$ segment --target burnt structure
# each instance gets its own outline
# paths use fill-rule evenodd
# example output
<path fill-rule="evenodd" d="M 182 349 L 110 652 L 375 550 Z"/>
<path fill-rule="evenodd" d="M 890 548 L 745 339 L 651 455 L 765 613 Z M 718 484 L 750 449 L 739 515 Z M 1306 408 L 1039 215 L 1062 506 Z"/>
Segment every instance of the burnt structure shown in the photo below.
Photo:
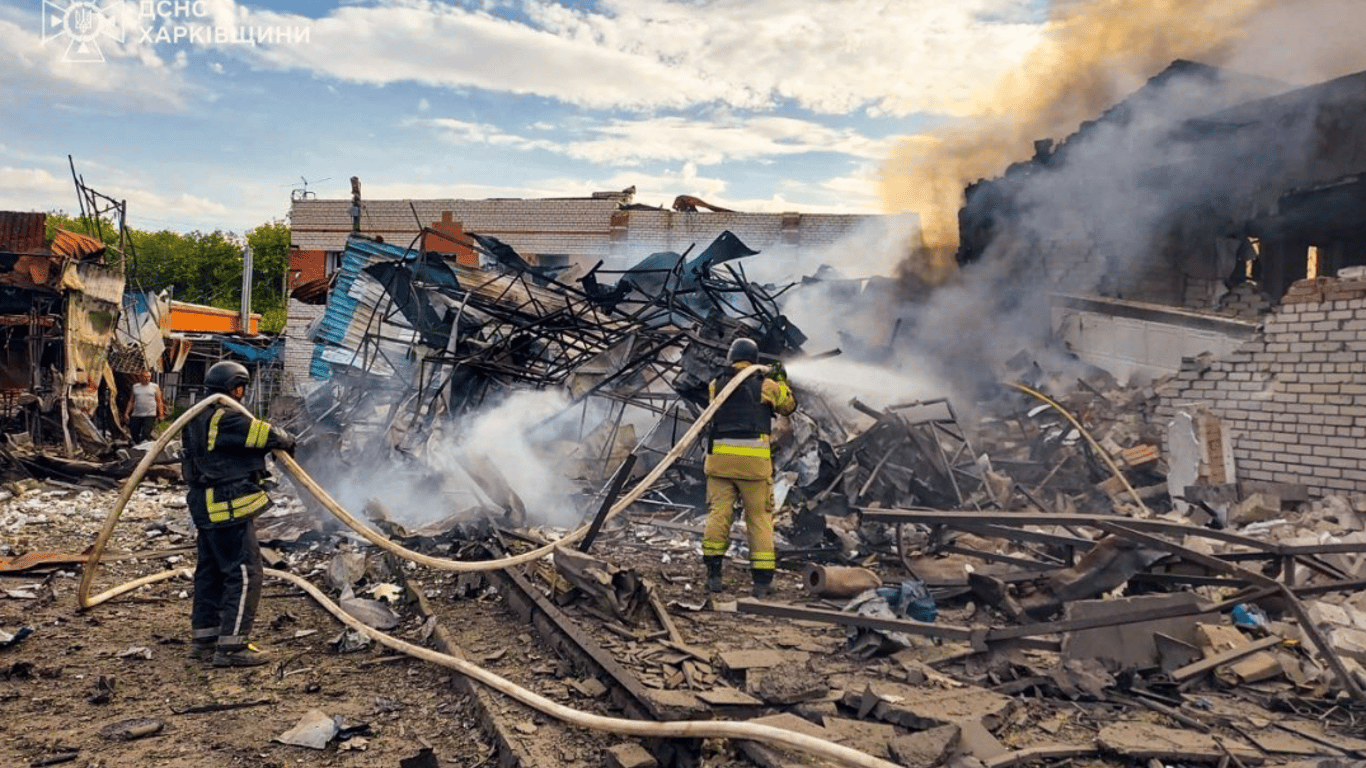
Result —
<path fill-rule="evenodd" d="M 8 432 L 27 432 L 40 441 L 61 441 L 69 453 L 74 450 L 73 436 L 86 448 L 100 448 L 105 440 L 94 424 L 102 407 L 108 406 L 110 369 L 107 360 L 125 284 L 121 270 L 106 261 L 107 247 L 99 240 L 59 228 L 48 238 L 46 214 L 0 212 L 0 329 L 4 359 L 0 359 L 0 411 Z"/>
<path fill-rule="evenodd" d="M 696 256 L 671 252 L 654 253 L 629 270 L 604 271 L 600 264 L 575 283 L 560 282 L 552 271 L 530 265 L 509 246 L 493 237 L 475 236 L 476 249 L 495 267 L 483 271 L 431 253 L 354 236 L 348 243 L 335 281 L 326 295 L 327 309 L 309 331 L 314 344 L 306 406 L 322 429 L 381 437 L 377 445 L 406 451 L 425 443 L 444 422 L 497 403 L 516 390 L 558 388 L 587 415 L 591 400 L 602 409 L 588 425 L 590 431 L 607 414 L 603 433 L 593 436 L 589 476 L 605 476 L 621 462 L 620 446 L 636 444 L 621 424 L 628 409 L 645 411 L 670 424 L 656 442 L 661 454 L 672 445 L 678 418 L 689 421 L 693 410 L 706 402 L 706 383 L 717 369 L 731 340 L 740 334 L 755 338 L 770 359 L 798 354 L 806 337 L 779 312 L 773 290 L 743 280 L 742 271 L 727 263 L 755 253 L 727 231 Z M 393 446 L 385 435 L 402 436 Z"/>
<path fill-rule="evenodd" d="M 959 264 L 1004 263 L 1008 274 L 1033 273 L 1032 284 L 1057 292 L 1091 294 L 1228 313 L 1241 283 L 1249 283 L 1266 296 L 1263 309 L 1281 298 L 1296 279 L 1366 263 L 1366 152 L 1359 138 L 1366 129 L 1366 71 L 1299 89 L 1179 60 L 1128 98 L 1054 147 L 1051 141 L 1037 142 L 1035 158 L 1012 166 L 1000 177 L 969 185 L 960 215 Z"/>

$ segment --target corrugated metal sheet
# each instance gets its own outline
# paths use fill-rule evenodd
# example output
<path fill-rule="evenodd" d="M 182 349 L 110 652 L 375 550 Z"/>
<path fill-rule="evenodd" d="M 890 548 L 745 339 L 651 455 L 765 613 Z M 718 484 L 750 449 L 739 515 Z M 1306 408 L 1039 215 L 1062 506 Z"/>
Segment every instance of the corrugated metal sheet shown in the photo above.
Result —
<path fill-rule="evenodd" d="M 322 379 L 331 378 L 333 365 L 359 365 L 368 361 L 371 373 L 388 376 L 396 372 L 386 363 L 360 359 L 360 347 L 367 333 L 385 337 L 379 344 L 390 360 L 403 359 L 402 350 L 418 340 L 417 334 L 410 329 L 376 317 L 377 308 L 387 300 L 387 295 L 380 284 L 362 272 L 365 268 L 374 264 L 401 260 L 409 253 L 407 248 L 352 238 L 348 243 L 331 292 L 326 311 L 313 327 L 311 337 L 316 343 L 310 366 L 310 377 Z M 400 339 L 408 343 L 401 345 L 397 343 Z"/>
<path fill-rule="evenodd" d="M 101 264 L 76 262 L 67 262 L 62 269 L 59 286 L 66 290 L 82 293 L 88 296 L 108 303 L 117 307 L 121 305 L 126 279 L 124 275 L 119 271 Z"/>
<path fill-rule="evenodd" d="M 112 289 L 113 283 L 104 274 L 117 279 L 117 291 L 122 292 L 123 276 L 102 266 L 106 248 L 100 241 L 74 232 L 58 229 L 51 248 L 44 246 L 46 214 L 21 214 L 0 212 L 0 253 L 19 254 L 0 258 L 0 282 L 27 288 L 44 288 L 53 287 L 86 292 L 95 291 L 102 298 L 109 300 L 106 285 Z M 88 275 L 72 272 L 75 264 L 87 264 L 99 268 Z M 104 285 L 85 286 L 86 279 L 94 279 Z"/>
<path fill-rule="evenodd" d="M 0 283 L 31 289 L 51 287 L 56 268 L 51 257 L 47 255 L 0 256 Z"/>
<path fill-rule="evenodd" d="M 44 250 L 46 231 L 46 213 L 25 213 L 0 211 L 0 252 L 21 253 L 38 253 Z"/>
<path fill-rule="evenodd" d="M 92 237 L 64 229 L 57 229 L 51 246 L 54 253 L 60 256 L 81 261 L 86 261 L 102 257 L 106 249 L 105 245 L 100 241 Z"/>

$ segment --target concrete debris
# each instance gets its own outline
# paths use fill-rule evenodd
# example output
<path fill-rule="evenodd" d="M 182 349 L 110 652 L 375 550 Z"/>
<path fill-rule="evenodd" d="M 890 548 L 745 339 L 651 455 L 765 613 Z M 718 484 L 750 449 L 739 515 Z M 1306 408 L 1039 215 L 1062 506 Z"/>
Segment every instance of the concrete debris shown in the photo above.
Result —
<path fill-rule="evenodd" d="M 927 768 L 936 768 L 952 755 L 957 748 L 961 733 L 960 727 L 956 725 L 945 725 L 894 737 L 888 744 L 891 756 L 903 766 L 923 766 Z"/>
<path fill-rule="evenodd" d="M 1265 759 L 1257 749 L 1234 742 L 1230 743 L 1215 736 L 1141 722 L 1124 722 L 1107 725 L 1099 731 L 1098 742 L 1102 749 L 1135 760 L 1154 759 L 1168 761 L 1186 760 L 1204 763 L 1218 763 L 1228 755 L 1247 764 L 1261 764 Z"/>
<path fill-rule="evenodd" d="M 1203 613 L 1148 621 L 1130 621 L 1120 625 L 1071 632 L 1064 635 L 1062 653 L 1064 659 L 1095 659 L 1106 663 L 1116 670 L 1151 668 L 1160 664 L 1161 658 L 1157 639 L 1159 635 L 1184 643 L 1194 643 L 1197 636 L 1196 627 L 1198 622 L 1219 619 L 1216 614 Z M 1200 601 L 1198 596 L 1185 592 L 1167 595 L 1152 595 L 1106 600 L 1079 601 L 1068 604 L 1064 613 L 1065 620 L 1113 616 L 1127 616 L 1142 615 L 1145 611 L 1175 606 L 1196 606 Z"/>
<path fill-rule="evenodd" d="M 829 692 L 829 686 L 823 677 L 806 666 L 790 665 L 775 669 L 766 669 L 758 668 L 749 670 L 745 676 L 746 691 L 771 705 L 780 706 L 788 706 L 824 698 Z"/>
<path fill-rule="evenodd" d="M 608 748 L 606 756 L 606 765 L 610 768 L 655 768 L 658 764 L 654 757 L 640 745 L 632 742 L 618 745 Z"/>
<path fill-rule="evenodd" d="M 1187 396 L 1221 369 L 1216 355 L 1187 356 L 1172 375 L 1129 385 L 1061 354 L 1018 354 L 997 373 L 1011 384 L 945 398 L 873 405 L 792 377 L 801 410 L 773 423 L 777 571 L 771 600 L 704 592 L 699 561 L 705 498 L 701 448 L 695 445 L 623 514 L 605 519 L 619 490 L 653 470 L 697 417 L 734 337 L 756 338 L 764 361 L 816 365 L 841 351 L 808 353 L 806 336 L 784 313 L 784 298 L 807 287 L 749 281 L 740 263 L 757 254 L 726 231 L 697 254 L 650 253 L 629 269 L 569 272 L 532 263 L 492 236 L 471 236 L 486 269 L 360 236 L 349 239 L 334 282 L 307 292 L 327 305 L 310 331 L 312 376 L 282 421 L 301 435 L 299 459 L 389 538 L 434 557 L 476 561 L 542 546 L 593 520 L 593 553 L 569 548 L 508 574 L 436 573 L 388 558 L 333 522 L 285 480 L 276 507 L 256 521 L 271 567 L 315 575 L 363 623 L 437 645 L 445 634 L 433 615 L 414 616 L 413 601 L 478 609 L 523 601 L 543 612 L 492 638 L 469 657 L 576 705 L 666 721 L 738 716 L 836 741 L 909 766 L 1008 766 L 1104 754 L 1127 764 L 1255 764 L 1308 756 L 1361 760 L 1363 745 L 1343 734 L 1360 727 L 1366 693 L 1366 494 L 1242 458 L 1272 439 L 1233 428 L 1242 415 Z M 53 451 L 53 423 L 8 435 L 0 455 L 6 473 L 0 517 L 0 571 L 26 574 L 0 593 L 15 612 L 56 601 L 100 522 L 92 516 L 142 456 L 135 447 L 76 455 L 105 425 L 66 419 L 72 451 Z M 133 495 L 118 558 L 170 568 L 191 555 L 194 539 L 169 450 L 161 473 Z M 700 764 L 687 749 L 737 750 L 761 767 L 814 764 L 785 750 L 748 742 L 729 747 L 612 743 L 560 761 L 639 768 Z M 322 750 L 342 734 L 341 721 L 314 709 L 278 741 Z M 1225 375 L 1253 397 L 1293 387 L 1323 398 L 1289 369 L 1264 382 Z M 543 740 L 555 726 L 516 710 L 502 730 Z M 278 642 L 314 643 L 284 610 L 268 626 Z M 124 638 L 102 651 L 104 660 L 168 657 Z M 361 633 L 324 631 L 335 652 L 361 655 L 372 647 Z M 58 673 L 22 659 L 0 670 L 7 685 Z M 0 637 L 5 653 L 25 653 L 43 639 L 26 628 Z M 1295 300 L 1347 289 L 1340 282 L 1296 282 Z M 1333 480 L 1351 471 L 1353 435 L 1342 433 Z M 480 420 L 504 407 L 520 429 L 480 430 Z M 19 397 L 5 413 L 50 413 L 54 403 Z M 748 563 L 746 536 L 736 527 L 727 568 Z M 69 406 L 84 396 L 66 379 L 47 385 Z M 1254 297 L 1241 287 L 1227 307 L 1256 312 Z M 60 544 L 40 538 L 58 524 L 71 527 Z M 357 733 L 345 749 L 377 748 Z M 893 352 L 862 345 L 863 358 Z"/>
<path fill-rule="evenodd" d="M 340 730 L 340 717 L 329 716 L 321 711 L 314 709 L 308 711 L 293 727 L 276 737 L 276 742 L 318 750 L 325 749 Z"/>

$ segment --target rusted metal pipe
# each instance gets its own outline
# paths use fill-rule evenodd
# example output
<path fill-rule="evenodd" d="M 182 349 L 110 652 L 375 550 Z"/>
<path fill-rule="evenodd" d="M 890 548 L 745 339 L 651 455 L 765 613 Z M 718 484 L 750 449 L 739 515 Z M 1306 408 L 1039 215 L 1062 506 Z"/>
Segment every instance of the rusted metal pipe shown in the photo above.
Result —
<path fill-rule="evenodd" d="M 882 580 L 878 574 L 868 568 L 843 566 L 831 566 L 812 564 L 807 567 L 804 574 L 804 582 L 807 590 L 817 597 L 824 598 L 852 598 L 868 590 L 882 586 Z"/>

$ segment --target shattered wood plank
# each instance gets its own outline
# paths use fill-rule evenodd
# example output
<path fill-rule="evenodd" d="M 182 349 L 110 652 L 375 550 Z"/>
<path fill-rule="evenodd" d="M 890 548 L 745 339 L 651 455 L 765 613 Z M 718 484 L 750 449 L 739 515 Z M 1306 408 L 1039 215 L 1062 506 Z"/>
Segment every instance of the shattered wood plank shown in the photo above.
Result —
<path fill-rule="evenodd" d="M 945 624 L 930 624 L 908 620 L 885 619 L 831 610 L 804 608 L 749 599 L 737 600 L 738 612 L 828 623 L 897 632 L 906 632 L 961 642 L 971 642 L 975 639 L 985 639 L 988 635 L 986 630 L 979 631 L 971 628 Z M 1022 638 L 1010 638 L 1021 647 L 1039 650 L 1058 650 L 1058 642 Z"/>
<path fill-rule="evenodd" d="M 499 764 L 505 766 L 530 766 L 536 763 L 522 745 L 522 739 L 512 734 L 510 729 L 497 714 L 500 710 L 495 703 L 496 699 L 492 692 L 463 675 L 456 675 L 452 677 L 453 685 L 474 702 L 476 711 L 486 730 L 498 746 L 500 755 Z M 448 655 L 464 659 L 468 658 L 445 626 L 437 622 L 432 638 L 438 650 Z M 407 584 L 409 593 L 415 596 L 419 612 L 425 619 L 436 616 L 424 592 L 411 582 Z M 401 569 L 395 568 L 395 573 L 402 573 Z"/>
<path fill-rule="evenodd" d="M 806 665 L 810 659 L 810 654 L 803 651 L 787 651 L 762 649 L 760 650 L 743 650 L 723 651 L 717 655 L 721 667 L 729 672 L 742 672 L 753 669 L 767 669 L 791 664 Z"/>
<path fill-rule="evenodd" d="M 1247 596 L 1214 604 L 1207 604 L 1202 601 L 1187 605 L 1176 605 L 1145 609 L 1121 615 L 1088 617 L 989 629 L 986 633 L 987 642 L 1005 640 L 1020 637 L 1036 636 L 1114 626 L 1207 613 L 1219 613 L 1238 604 L 1273 594 L 1275 590 L 1260 590 Z"/>
<path fill-rule="evenodd" d="M 653 609 L 659 621 L 666 631 L 671 642 L 678 645 L 684 645 L 685 641 L 668 611 L 653 586 L 647 582 L 645 588 L 649 603 Z"/>
<path fill-rule="evenodd" d="M 1011 768 L 1043 761 L 1095 756 L 1100 750 L 1094 745 L 1085 746 L 1063 745 L 1039 745 L 1009 752 L 1003 755 L 983 761 L 985 768 Z"/>
<path fill-rule="evenodd" d="M 762 707 L 764 702 L 744 692 L 733 688 L 719 687 L 706 691 L 701 691 L 696 694 L 701 700 L 714 707 Z"/>
<path fill-rule="evenodd" d="M 648 692 L 641 681 L 622 666 L 613 655 L 607 652 L 549 602 L 547 598 L 529 584 L 516 568 L 500 572 L 507 586 L 502 591 L 516 611 L 537 626 L 548 625 L 543 634 L 561 633 L 618 684 L 614 692 L 614 701 L 618 692 L 624 692 L 630 699 L 618 702 L 627 712 L 642 712 L 656 720 L 674 719 L 661 713 L 660 707 L 664 705 L 656 694 Z M 633 717 L 642 718 L 641 714 L 632 714 Z M 700 706 L 694 699 L 693 706 Z"/>
<path fill-rule="evenodd" d="M 1061 513 L 936 511 L 893 509 L 855 508 L 864 522 L 899 523 L 912 523 L 947 526 L 993 524 L 1003 526 L 1037 525 L 1042 526 L 1075 526 L 1105 529 L 1106 525 L 1121 524 L 1130 528 L 1155 531 L 1181 536 L 1191 535 L 1243 546 L 1272 555 L 1283 556 L 1366 552 L 1366 542 L 1311 545 L 1290 545 L 1266 541 L 1230 532 L 1154 519 L 1119 517 L 1112 515 L 1066 514 Z"/>
<path fill-rule="evenodd" d="M 712 656 L 704 650 L 687 644 L 680 641 L 669 640 L 665 640 L 660 643 L 665 646 L 686 654 L 696 660 L 708 665 Z"/>
<path fill-rule="evenodd" d="M 811 609 L 750 599 L 739 599 L 736 606 L 739 612 L 829 623 L 873 629 L 908 632 L 964 642 L 970 641 L 974 631 L 966 627 L 943 624 L 931 624 L 907 620 L 892 620 L 822 609 Z"/>
<path fill-rule="evenodd" d="M 891 682 L 870 683 L 862 691 L 846 689 L 841 700 L 845 706 L 859 713 L 860 717 L 874 717 L 880 720 L 914 730 L 921 730 L 942 725 L 977 723 L 989 730 L 1001 727 L 1016 707 L 1014 699 L 982 688 L 966 687 L 944 691 Z"/>
<path fill-rule="evenodd" d="M 1274 727 L 1311 741 L 1356 757 L 1366 757 L 1366 741 L 1348 736 L 1336 735 L 1331 738 L 1325 734 L 1312 732 L 1308 723 L 1293 720 L 1284 722 L 1272 722 Z"/>

